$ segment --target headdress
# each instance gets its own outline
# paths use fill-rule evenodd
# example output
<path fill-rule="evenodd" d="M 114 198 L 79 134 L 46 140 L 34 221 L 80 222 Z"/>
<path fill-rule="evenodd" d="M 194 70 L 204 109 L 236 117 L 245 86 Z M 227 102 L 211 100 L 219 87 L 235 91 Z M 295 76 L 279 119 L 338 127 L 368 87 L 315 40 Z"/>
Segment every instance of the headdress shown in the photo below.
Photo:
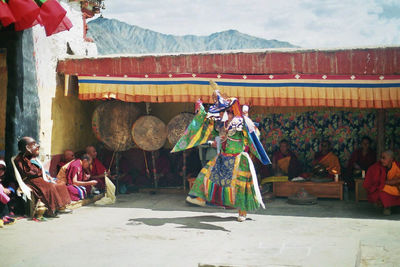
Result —
<path fill-rule="evenodd" d="M 235 116 L 241 116 L 240 106 L 238 101 L 236 98 L 232 97 L 228 98 L 229 97 L 224 97 L 220 92 L 217 85 L 214 81 L 210 81 L 210 84 L 213 88 L 215 90 L 213 94 L 214 103 L 215 104 L 209 107 L 208 113 L 213 114 L 211 115 L 218 114 L 222 111 L 225 111 L 231 108 Z"/>

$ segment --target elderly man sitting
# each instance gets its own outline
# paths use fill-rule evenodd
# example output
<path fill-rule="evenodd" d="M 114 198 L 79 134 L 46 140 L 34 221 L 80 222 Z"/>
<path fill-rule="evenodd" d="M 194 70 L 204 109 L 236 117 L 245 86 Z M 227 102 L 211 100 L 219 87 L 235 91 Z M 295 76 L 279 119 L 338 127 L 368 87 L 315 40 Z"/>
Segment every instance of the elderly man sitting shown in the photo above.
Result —
<path fill-rule="evenodd" d="M 39 149 L 40 147 L 32 137 L 22 137 L 17 144 L 20 152 L 15 159 L 15 164 L 17 169 L 23 180 L 36 196 L 39 199 L 45 204 L 48 209 L 48 216 L 52 217 L 56 216 L 56 212 L 68 213 L 72 211 L 65 208 L 71 201 L 66 185 L 56 183 L 53 178 L 48 176 L 44 171 L 43 167 L 37 159 L 39 155 Z"/>
<path fill-rule="evenodd" d="M 390 215 L 391 211 L 390 207 L 395 206 L 400 206 L 400 193 L 399 189 L 400 183 L 400 164 L 394 160 L 394 155 L 392 151 L 389 150 L 382 153 L 380 161 L 374 164 L 368 169 L 363 186 L 366 190 L 368 195 L 368 201 L 378 205 L 383 205 L 384 209 L 383 211 L 384 215 Z"/>

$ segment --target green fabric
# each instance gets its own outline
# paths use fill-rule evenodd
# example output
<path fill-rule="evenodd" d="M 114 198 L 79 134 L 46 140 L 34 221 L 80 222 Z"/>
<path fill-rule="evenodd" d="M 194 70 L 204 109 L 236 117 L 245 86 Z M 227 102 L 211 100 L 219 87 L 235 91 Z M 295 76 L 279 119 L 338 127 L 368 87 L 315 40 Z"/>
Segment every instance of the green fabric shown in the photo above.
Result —
<path fill-rule="evenodd" d="M 201 106 L 199 112 L 195 116 L 192 121 L 189 125 L 184 134 L 178 141 L 174 147 L 171 152 L 177 152 L 185 150 L 202 144 L 201 141 L 203 140 L 207 141 L 215 132 L 207 133 L 207 130 L 209 126 L 214 124 L 214 121 L 206 118 L 207 113 L 205 111 L 203 106 Z M 200 137 L 194 144 L 190 145 L 191 141 L 195 136 L 198 131 L 201 131 Z"/>
<path fill-rule="evenodd" d="M 37 4 L 38 6 L 42 6 L 47 0 L 34 0 Z"/>
<path fill-rule="evenodd" d="M 258 209 L 260 205 L 255 198 L 255 193 L 253 184 L 251 176 L 248 178 L 244 176 L 239 175 L 236 179 L 240 181 L 245 183 L 245 187 L 237 183 L 234 188 L 230 187 L 222 187 L 224 197 L 223 198 L 223 205 L 230 207 L 239 208 L 245 211 L 250 211 Z M 206 177 L 206 173 L 211 172 L 212 168 L 212 163 L 216 160 L 217 156 L 215 158 L 207 163 L 207 164 L 199 174 L 193 184 L 192 188 L 189 193 L 190 196 L 198 197 L 212 203 L 212 189 L 214 188 L 215 184 Z M 243 155 L 239 155 L 236 157 L 240 157 L 239 170 L 240 172 L 244 172 L 250 174 L 248 159 Z M 235 196 L 235 200 L 233 203 L 229 197 L 232 191 Z M 208 197 L 206 196 L 205 191 L 205 184 L 209 185 L 208 186 Z M 250 182 L 251 186 L 248 185 Z"/>
<path fill-rule="evenodd" d="M 240 131 L 236 131 L 236 133 L 231 136 L 227 139 L 226 145 L 224 151 L 225 153 L 230 154 L 234 154 L 241 153 L 244 149 L 244 144 L 243 139 L 244 141 L 243 133 Z M 240 141 L 233 141 L 229 139 L 238 140 Z"/>

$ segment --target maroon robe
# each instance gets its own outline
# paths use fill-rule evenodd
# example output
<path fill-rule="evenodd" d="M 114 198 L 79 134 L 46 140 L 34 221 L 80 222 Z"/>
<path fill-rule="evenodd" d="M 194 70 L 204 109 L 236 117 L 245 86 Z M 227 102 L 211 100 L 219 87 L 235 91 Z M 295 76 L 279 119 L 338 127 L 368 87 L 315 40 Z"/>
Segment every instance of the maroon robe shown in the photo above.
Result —
<path fill-rule="evenodd" d="M 32 190 L 35 196 L 43 202 L 49 210 L 53 213 L 58 209 L 64 207 L 71 202 L 71 200 L 66 186 L 62 184 L 56 184 L 48 182 L 43 179 L 42 169 L 35 165 L 36 164 L 31 163 L 30 159 L 20 153 L 15 159 L 16 166 L 23 180 Z"/>
<path fill-rule="evenodd" d="M 104 175 L 106 169 L 102 163 L 96 158 L 92 160 L 92 163 L 90 167 L 90 174 L 93 178 L 93 176 Z M 98 182 L 96 186 L 95 187 L 100 190 L 104 190 L 105 188 L 105 181 L 104 177 L 100 177 L 102 178 L 96 178 L 92 179 L 95 180 Z"/>
<path fill-rule="evenodd" d="M 67 187 L 72 201 L 77 201 L 81 199 L 84 199 L 90 192 L 92 187 L 90 185 L 84 186 L 75 186 L 73 183 L 73 179 L 76 175 L 78 181 L 85 181 L 85 172 L 82 167 L 81 159 L 77 159 L 77 160 L 72 161 L 66 170 Z M 86 193 L 83 193 L 82 190 L 86 190 Z"/>
<path fill-rule="evenodd" d="M 356 149 L 352 154 L 349 160 L 347 167 L 347 176 L 351 176 L 353 175 L 354 167 L 355 163 L 361 167 L 361 170 L 368 170 L 368 168 L 376 162 L 376 152 L 370 149 L 365 156 L 364 154 L 363 156 L 362 149 Z"/>
<path fill-rule="evenodd" d="M 302 168 L 301 164 L 294 153 L 290 151 L 287 152 L 287 154 L 283 154 L 280 150 L 273 152 L 273 159 L 276 164 L 279 160 L 289 156 L 291 157 L 290 160 L 288 168 L 288 172 L 287 174 L 289 178 L 290 179 L 299 176 L 302 172 Z"/>
<path fill-rule="evenodd" d="M 372 203 L 381 203 L 386 208 L 393 206 L 400 206 L 400 197 L 391 195 L 381 190 L 384 188 L 387 177 L 387 173 L 388 171 L 379 161 L 371 166 L 367 171 L 365 179 L 363 186 L 366 190 L 368 195 L 368 201 Z"/>

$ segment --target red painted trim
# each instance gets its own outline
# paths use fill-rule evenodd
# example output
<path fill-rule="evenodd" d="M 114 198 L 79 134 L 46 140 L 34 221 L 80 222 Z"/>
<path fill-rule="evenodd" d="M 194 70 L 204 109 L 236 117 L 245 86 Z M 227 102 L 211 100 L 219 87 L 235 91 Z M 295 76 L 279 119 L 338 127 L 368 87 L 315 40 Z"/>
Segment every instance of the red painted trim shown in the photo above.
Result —
<path fill-rule="evenodd" d="M 243 74 L 230 75 L 228 74 L 195 74 L 195 76 L 192 74 L 152 74 L 130 75 L 112 75 L 114 76 L 106 75 L 80 74 L 77 75 L 82 76 L 97 77 L 136 78 L 162 79 L 175 78 L 201 78 L 214 79 L 217 83 L 219 79 L 233 79 L 244 80 Z M 297 80 L 352 80 L 351 77 L 353 75 L 325 75 L 303 74 L 299 74 L 300 78 Z M 275 80 L 296 79 L 296 75 L 291 74 L 289 75 L 273 75 L 271 79 L 269 75 L 245 75 L 247 80 Z M 354 80 L 380 80 L 382 76 L 383 76 L 383 80 L 400 80 L 400 75 L 359 75 L 354 75 Z M 325 79 L 322 77 L 325 76 Z"/>
<path fill-rule="evenodd" d="M 174 55 L 132 57 L 128 56 L 117 58 L 103 58 L 66 59 L 58 63 L 57 72 L 73 75 L 87 73 L 99 75 L 123 76 L 138 75 L 194 73 L 213 74 L 223 73 L 230 74 L 263 75 L 270 74 L 277 75 L 281 74 L 286 75 L 306 74 L 315 75 L 363 75 L 400 75 L 400 69 L 398 65 L 400 61 L 400 47 L 358 49 L 315 51 L 300 51 L 286 52 L 272 51 L 249 53 L 237 53 Z"/>

